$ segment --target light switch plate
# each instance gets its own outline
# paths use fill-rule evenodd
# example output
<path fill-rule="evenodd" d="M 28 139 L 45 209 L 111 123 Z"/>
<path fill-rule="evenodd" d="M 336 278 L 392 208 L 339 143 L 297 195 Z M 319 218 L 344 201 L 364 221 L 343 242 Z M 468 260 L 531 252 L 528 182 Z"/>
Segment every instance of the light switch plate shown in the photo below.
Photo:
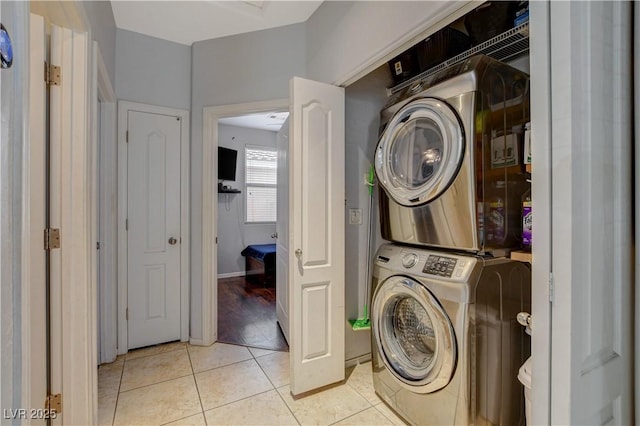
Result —
<path fill-rule="evenodd" d="M 362 209 L 358 208 L 352 208 L 350 209 L 349 210 L 349 224 L 354 225 L 362 225 Z"/>

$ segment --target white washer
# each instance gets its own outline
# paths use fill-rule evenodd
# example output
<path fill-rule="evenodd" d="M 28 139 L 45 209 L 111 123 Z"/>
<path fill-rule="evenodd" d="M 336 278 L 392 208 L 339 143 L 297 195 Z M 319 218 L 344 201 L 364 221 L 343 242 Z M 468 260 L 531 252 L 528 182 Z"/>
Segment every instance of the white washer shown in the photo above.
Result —
<path fill-rule="evenodd" d="M 521 263 L 502 258 L 491 258 L 387 244 L 379 248 L 374 264 L 371 309 L 372 337 L 372 361 L 374 388 L 383 401 L 411 424 L 425 425 L 492 424 L 524 424 L 524 402 L 517 376 L 519 367 L 530 354 L 530 341 L 516 320 L 517 313 L 530 308 L 530 270 Z"/>

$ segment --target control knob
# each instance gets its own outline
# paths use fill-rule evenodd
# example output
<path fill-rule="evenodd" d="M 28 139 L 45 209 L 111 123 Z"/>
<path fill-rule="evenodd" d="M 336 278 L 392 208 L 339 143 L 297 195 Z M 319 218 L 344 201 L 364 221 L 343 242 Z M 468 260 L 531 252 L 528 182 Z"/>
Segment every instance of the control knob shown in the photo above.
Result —
<path fill-rule="evenodd" d="M 404 255 L 402 259 L 402 263 L 405 268 L 411 268 L 416 265 L 416 264 L 418 260 L 418 256 L 414 253 L 408 253 Z"/>

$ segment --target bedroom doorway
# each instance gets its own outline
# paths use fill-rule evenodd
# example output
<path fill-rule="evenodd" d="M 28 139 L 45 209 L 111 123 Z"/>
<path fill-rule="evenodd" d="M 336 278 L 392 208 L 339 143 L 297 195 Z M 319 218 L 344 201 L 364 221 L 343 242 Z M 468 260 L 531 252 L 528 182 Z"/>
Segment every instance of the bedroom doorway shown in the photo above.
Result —
<path fill-rule="evenodd" d="M 272 111 L 222 118 L 218 120 L 218 185 L 217 248 L 218 338 L 219 342 L 277 351 L 288 351 L 288 345 L 276 317 L 277 298 L 275 265 L 277 234 L 276 194 L 280 187 L 277 174 L 277 161 L 278 157 L 277 136 L 288 116 L 288 111 Z"/>

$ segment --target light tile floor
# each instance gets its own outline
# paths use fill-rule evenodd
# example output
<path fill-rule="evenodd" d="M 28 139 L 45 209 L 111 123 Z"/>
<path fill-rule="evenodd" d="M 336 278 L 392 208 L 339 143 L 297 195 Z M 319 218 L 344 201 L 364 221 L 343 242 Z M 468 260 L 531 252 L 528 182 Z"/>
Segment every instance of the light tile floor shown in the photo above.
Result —
<path fill-rule="evenodd" d="M 277 352 L 218 343 L 208 347 L 193 346 L 183 343 L 173 343 L 134 351 L 120 357 L 113 363 L 100 366 L 98 371 L 99 425 L 331 425 L 401 425 L 405 424 L 376 395 L 373 389 L 370 363 L 361 364 L 347 371 L 345 383 L 299 399 L 292 399 L 289 388 L 289 353 Z"/>

